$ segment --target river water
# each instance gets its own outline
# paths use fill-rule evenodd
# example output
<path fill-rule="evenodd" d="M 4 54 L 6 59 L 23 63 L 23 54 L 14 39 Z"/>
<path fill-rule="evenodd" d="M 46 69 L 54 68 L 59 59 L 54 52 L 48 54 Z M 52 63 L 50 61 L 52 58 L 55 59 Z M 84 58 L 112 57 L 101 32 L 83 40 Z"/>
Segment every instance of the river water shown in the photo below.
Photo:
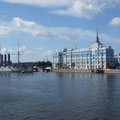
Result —
<path fill-rule="evenodd" d="M 0 73 L 0 120 L 120 120 L 120 75 L 108 74 L 100 74 L 78 73 L 41 73 L 36 73 L 29 74 L 9 73 Z"/>

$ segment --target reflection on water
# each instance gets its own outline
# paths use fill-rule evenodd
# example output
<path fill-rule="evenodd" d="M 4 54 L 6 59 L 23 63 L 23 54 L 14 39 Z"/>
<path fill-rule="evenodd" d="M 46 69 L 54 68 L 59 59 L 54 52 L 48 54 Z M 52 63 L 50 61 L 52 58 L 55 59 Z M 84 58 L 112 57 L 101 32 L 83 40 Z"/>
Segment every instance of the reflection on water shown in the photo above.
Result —
<path fill-rule="evenodd" d="M 0 80 L 2 77 L 6 77 L 10 78 L 11 73 L 9 72 L 0 72 Z"/>
<path fill-rule="evenodd" d="M 25 75 L 14 73 L 0 73 L 0 120 L 38 120 L 42 119 L 49 120 L 119 120 L 120 118 L 120 75 L 95 74 L 83 73 L 43 73 L 23 74 Z"/>

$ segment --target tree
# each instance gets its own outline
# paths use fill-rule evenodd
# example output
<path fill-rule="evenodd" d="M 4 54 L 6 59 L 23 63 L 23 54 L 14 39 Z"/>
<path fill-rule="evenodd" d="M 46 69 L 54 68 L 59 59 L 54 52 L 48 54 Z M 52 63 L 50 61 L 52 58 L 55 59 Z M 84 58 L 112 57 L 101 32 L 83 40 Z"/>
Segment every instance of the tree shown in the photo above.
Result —
<path fill-rule="evenodd" d="M 75 63 L 73 62 L 71 65 L 72 69 L 73 68 L 75 67 Z"/>
<path fill-rule="evenodd" d="M 59 70 L 60 67 L 60 63 L 57 63 L 56 66 Z"/>

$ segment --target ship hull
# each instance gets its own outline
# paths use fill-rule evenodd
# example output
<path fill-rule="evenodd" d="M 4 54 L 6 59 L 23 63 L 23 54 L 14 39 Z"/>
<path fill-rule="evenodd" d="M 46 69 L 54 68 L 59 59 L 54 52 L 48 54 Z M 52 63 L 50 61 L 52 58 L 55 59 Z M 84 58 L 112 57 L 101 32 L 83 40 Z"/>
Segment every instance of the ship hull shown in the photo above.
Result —
<path fill-rule="evenodd" d="M 5 66 L 7 67 L 0 67 L 0 72 L 12 72 L 12 67 L 11 67 Z"/>
<path fill-rule="evenodd" d="M 30 66 L 25 67 L 21 66 L 17 66 L 19 67 L 14 67 L 12 68 L 12 72 L 20 72 L 29 73 L 33 72 L 33 68 Z"/>

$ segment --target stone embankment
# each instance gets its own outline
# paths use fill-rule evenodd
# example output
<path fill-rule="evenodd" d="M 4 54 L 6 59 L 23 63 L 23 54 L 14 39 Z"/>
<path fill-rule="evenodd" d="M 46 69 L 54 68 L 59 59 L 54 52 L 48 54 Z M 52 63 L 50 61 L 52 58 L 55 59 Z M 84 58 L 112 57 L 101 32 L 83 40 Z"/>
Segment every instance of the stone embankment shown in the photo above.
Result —
<path fill-rule="evenodd" d="M 103 73 L 112 74 L 120 74 L 120 70 L 116 69 L 107 69 L 103 71 L 105 72 Z"/>
<path fill-rule="evenodd" d="M 90 73 L 92 71 L 90 70 L 81 70 L 69 69 L 53 69 L 53 72 L 77 72 Z"/>
<path fill-rule="evenodd" d="M 68 69 L 54 69 L 51 71 L 56 72 L 76 72 L 87 73 L 91 73 L 91 70 L 82 70 Z M 105 69 L 104 72 L 106 74 L 120 74 L 120 70 L 116 69 Z"/>

